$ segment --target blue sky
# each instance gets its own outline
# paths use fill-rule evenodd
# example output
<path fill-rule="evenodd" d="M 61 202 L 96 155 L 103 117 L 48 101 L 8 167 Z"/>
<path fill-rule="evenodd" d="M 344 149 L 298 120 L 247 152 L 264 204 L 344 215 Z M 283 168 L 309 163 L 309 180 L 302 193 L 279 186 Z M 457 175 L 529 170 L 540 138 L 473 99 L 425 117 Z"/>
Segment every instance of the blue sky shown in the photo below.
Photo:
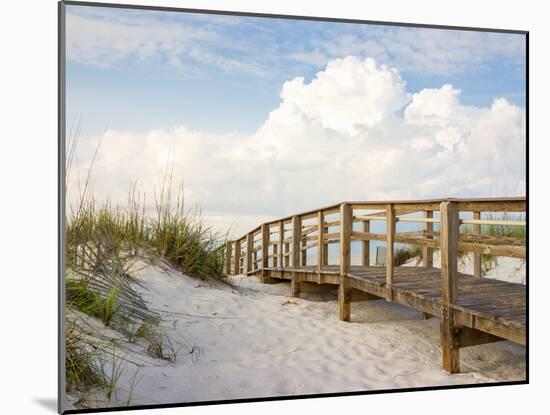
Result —
<path fill-rule="evenodd" d="M 525 106 L 525 60 L 524 35 L 497 34 L 340 23 L 143 11 L 75 6 L 68 6 L 69 20 L 76 16 L 91 22 L 90 26 L 70 25 L 67 36 L 69 42 L 67 80 L 69 122 L 82 114 L 85 132 L 96 133 L 107 127 L 137 131 L 181 125 L 214 133 L 233 132 L 253 133 L 278 104 L 280 90 L 284 81 L 300 76 L 309 81 L 332 58 L 353 54 L 360 57 L 375 56 L 379 62 L 397 67 L 406 81 L 408 90 L 417 91 L 449 83 L 462 91 L 461 102 L 468 105 L 489 106 L 495 97 L 506 97 L 510 102 L 521 106 Z M 113 32 L 113 40 L 94 41 L 89 30 L 104 30 L 93 23 L 106 23 Z M 136 52 L 148 39 L 160 49 L 165 41 L 166 50 L 141 59 Z M 164 25 L 180 26 L 186 32 L 167 34 L 168 41 L 154 30 Z M 117 46 L 116 39 L 125 28 L 135 29 Z M 76 53 L 70 45 L 74 40 L 87 53 Z M 105 57 L 110 52 L 119 57 L 113 62 Z M 172 52 L 177 55 L 178 63 L 170 62 Z M 185 48 L 198 50 L 193 57 Z M 233 63 L 241 63 L 243 67 L 233 67 Z M 183 46 L 178 49 L 178 35 Z"/>
<path fill-rule="evenodd" d="M 224 231 L 229 225 L 237 233 L 255 227 L 259 222 L 347 200 L 377 200 L 442 197 L 517 196 L 525 194 L 525 35 L 326 22 L 131 10 L 69 5 L 67 9 L 67 129 L 82 116 L 78 153 L 68 194 L 75 193 L 93 156 L 100 136 L 106 131 L 92 174 L 95 197 L 125 202 L 130 182 L 152 195 L 163 166 L 171 162 L 176 179 L 184 183 L 186 204 L 203 208 L 208 223 Z"/>

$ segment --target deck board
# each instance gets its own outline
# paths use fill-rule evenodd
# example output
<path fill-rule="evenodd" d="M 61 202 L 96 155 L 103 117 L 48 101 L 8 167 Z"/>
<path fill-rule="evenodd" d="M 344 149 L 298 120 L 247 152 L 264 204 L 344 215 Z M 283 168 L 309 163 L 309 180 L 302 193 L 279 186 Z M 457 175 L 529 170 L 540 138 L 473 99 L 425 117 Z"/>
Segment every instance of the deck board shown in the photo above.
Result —
<path fill-rule="evenodd" d="M 452 307 L 462 313 L 463 321 L 472 321 L 479 318 L 481 330 L 515 341 L 525 343 L 526 319 L 526 285 L 485 278 L 479 278 L 459 272 L 457 280 L 457 299 Z M 392 288 L 397 295 L 395 302 L 424 311 L 430 310 L 435 313 L 439 313 L 442 305 L 440 268 L 414 267 L 395 267 Z M 351 266 L 350 272 L 346 275 L 354 281 L 366 283 L 361 285 L 363 291 L 376 295 L 381 293 L 373 291 L 385 289 L 386 283 L 386 267 L 375 267 Z M 295 271 L 305 274 L 320 274 L 316 266 L 301 266 Z M 339 267 L 334 265 L 323 266 L 322 275 L 334 275 L 339 273 Z M 269 272 L 277 272 L 281 274 L 282 268 L 265 268 Z"/>

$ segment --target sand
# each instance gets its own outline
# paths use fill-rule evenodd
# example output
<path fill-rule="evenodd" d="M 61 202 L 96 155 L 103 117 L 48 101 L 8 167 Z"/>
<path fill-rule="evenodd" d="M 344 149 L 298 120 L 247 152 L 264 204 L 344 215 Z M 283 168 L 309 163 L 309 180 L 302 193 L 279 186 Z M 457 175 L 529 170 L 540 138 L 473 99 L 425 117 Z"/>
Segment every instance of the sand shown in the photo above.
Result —
<path fill-rule="evenodd" d="M 173 363 L 147 356 L 144 345 L 126 343 L 128 359 L 140 364 L 127 363 L 109 406 L 121 404 L 128 400 L 130 383 L 134 380 L 131 405 L 219 400 L 341 392 L 521 380 L 525 377 L 525 348 L 508 341 L 461 349 L 462 374 L 450 375 L 442 370 L 438 319 L 422 320 L 420 312 L 383 301 L 358 302 L 352 304 L 352 322 L 339 322 L 336 290 L 321 292 L 315 285 L 299 299 L 289 297 L 289 283 L 261 284 L 256 277 L 235 276 L 229 278 L 230 286 L 214 280 L 203 281 L 184 275 L 170 268 L 147 265 L 134 274 L 143 281 L 142 294 L 152 307 L 162 314 L 164 331 L 173 341 L 174 347 L 181 348 L 177 360 Z"/>

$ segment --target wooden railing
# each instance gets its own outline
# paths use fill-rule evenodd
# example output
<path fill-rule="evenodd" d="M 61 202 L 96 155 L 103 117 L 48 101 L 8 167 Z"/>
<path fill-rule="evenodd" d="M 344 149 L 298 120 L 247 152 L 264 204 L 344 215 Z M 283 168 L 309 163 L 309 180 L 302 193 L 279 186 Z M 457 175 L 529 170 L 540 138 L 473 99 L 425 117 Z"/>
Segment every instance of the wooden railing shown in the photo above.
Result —
<path fill-rule="evenodd" d="M 527 222 L 522 220 L 508 220 L 505 215 L 509 212 L 522 213 L 527 221 L 526 198 L 492 198 L 488 199 L 442 199 L 415 201 L 347 202 L 264 223 L 237 240 L 227 242 L 226 270 L 227 274 L 260 273 L 263 281 L 269 278 L 269 270 L 274 269 L 291 273 L 291 294 L 298 297 L 300 290 L 300 270 L 307 266 L 307 250 L 317 249 L 316 271 L 321 275 L 329 264 L 328 244 L 339 244 L 339 299 L 341 320 L 350 321 L 350 297 L 351 243 L 357 241 L 361 242 L 361 266 L 371 266 L 370 241 L 383 241 L 386 245 L 385 272 L 386 276 L 385 299 L 392 302 L 394 275 L 394 247 L 396 243 L 422 246 L 422 266 L 433 268 L 434 249 L 440 250 L 442 324 L 441 329 L 443 357 L 443 367 L 452 374 L 459 371 L 458 349 L 453 307 L 457 300 L 458 252 L 472 252 L 474 257 L 473 275 L 482 277 L 481 254 L 519 258 L 526 258 L 525 237 L 495 235 L 482 231 L 482 226 L 525 227 Z M 423 224 L 423 229 L 418 231 L 396 232 L 396 224 L 409 222 Z M 386 222 L 385 233 L 373 233 L 371 224 L 375 221 Z M 496 213 L 497 219 L 482 219 L 481 213 Z M 464 225 L 468 226 L 468 232 L 464 232 Z"/>
<path fill-rule="evenodd" d="M 423 266 L 433 266 L 433 249 L 441 249 L 441 257 L 457 256 L 459 252 L 474 252 L 474 276 L 481 276 L 481 254 L 522 258 L 526 258 L 525 238 L 485 235 L 481 231 L 481 225 L 507 226 L 526 226 L 526 221 L 499 219 L 481 219 L 481 212 L 526 212 L 526 198 L 494 198 L 490 199 L 455 199 L 412 201 L 372 202 L 347 202 L 264 223 L 237 240 L 227 242 L 226 273 L 252 273 L 271 266 L 290 270 L 307 264 L 307 250 L 317 248 L 317 265 L 320 271 L 328 262 L 328 245 L 344 243 L 340 255 L 340 264 L 343 270 L 349 269 L 350 263 L 349 247 L 351 241 L 362 241 L 361 265 L 370 265 L 370 240 L 386 242 L 386 264 L 389 286 L 391 284 L 395 243 L 418 245 L 423 248 Z M 396 232 L 396 223 L 424 223 L 422 231 Z M 372 233 L 370 224 L 374 221 L 386 221 L 386 233 Z M 460 225 L 471 225 L 471 232 L 465 233 L 459 230 Z M 472 212 L 472 219 L 459 218 L 459 213 Z M 376 212 L 368 214 L 353 214 L 359 210 L 370 210 Z M 422 211 L 423 217 L 405 216 Z M 360 230 L 352 229 L 355 223 L 362 223 Z M 335 214 L 340 216 L 335 220 L 324 219 Z M 440 232 L 434 231 L 434 224 L 439 224 Z M 442 241 L 451 234 L 452 240 Z M 337 226 L 339 231 L 329 231 Z M 315 220 L 314 224 L 304 222 Z"/>

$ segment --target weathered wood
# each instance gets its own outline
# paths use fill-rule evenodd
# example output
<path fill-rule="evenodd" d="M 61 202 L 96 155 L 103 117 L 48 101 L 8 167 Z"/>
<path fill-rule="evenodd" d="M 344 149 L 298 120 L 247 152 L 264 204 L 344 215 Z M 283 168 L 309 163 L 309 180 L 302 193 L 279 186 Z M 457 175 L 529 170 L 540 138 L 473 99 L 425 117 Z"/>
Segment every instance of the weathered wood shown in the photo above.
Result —
<path fill-rule="evenodd" d="M 285 250 L 284 255 L 283 253 L 284 259 L 284 266 L 285 268 L 289 268 L 290 266 L 290 259 L 291 255 L 290 248 L 290 242 L 289 244 L 288 242 L 284 244 Z"/>
<path fill-rule="evenodd" d="M 485 220 L 477 219 L 473 219 L 471 220 L 467 219 L 464 219 L 460 220 L 461 225 L 462 224 L 485 225 L 493 225 L 514 226 L 518 226 L 522 227 L 526 226 L 526 222 L 524 221 L 497 220 L 491 220 L 483 219 Z"/>
<path fill-rule="evenodd" d="M 361 264 L 364 266 L 369 266 L 370 264 L 370 241 L 368 240 L 363 240 L 361 244 Z M 366 220 L 363 223 L 363 232 L 366 233 L 370 233 L 370 221 Z"/>
<path fill-rule="evenodd" d="M 234 269 L 235 275 L 236 275 L 240 274 L 241 270 L 240 269 L 240 261 L 241 245 L 240 240 L 236 240 L 238 241 L 235 241 L 235 252 L 234 265 Z"/>
<path fill-rule="evenodd" d="M 454 342 L 453 347 L 458 348 L 467 347 L 484 344 L 491 343 L 504 340 L 505 339 L 478 330 L 466 327 L 456 327 L 454 332 L 453 341 Z"/>
<path fill-rule="evenodd" d="M 341 223 L 340 228 L 340 263 L 339 265 L 341 281 L 339 288 L 340 319 L 343 321 L 350 321 L 351 313 L 351 292 L 350 279 L 346 276 L 350 269 L 351 263 L 350 247 L 352 227 L 352 210 L 350 205 L 343 203 L 340 208 L 340 219 Z"/>
<path fill-rule="evenodd" d="M 422 254 L 423 267 L 433 267 L 433 248 L 428 247 L 423 245 Z M 433 223 L 429 222 L 425 222 L 423 230 L 427 232 L 433 232 Z M 424 218 L 429 219 L 433 218 L 433 211 L 424 211 Z M 426 238 L 431 239 L 430 236 Z"/>
<path fill-rule="evenodd" d="M 477 253 L 473 253 L 474 259 L 474 276 L 477 277 L 481 277 L 481 254 Z M 473 229 L 473 234 L 478 236 L 481 232 L 481 225 L 479 224 L 474 224 Z M 474 211 L 473 214 L 473 219 L 478 220 L 482 217 L 479 211 Z"/>
<path fill-rule="evenodd" d="M 280 221 L 279 224 L 279 265 L 280 267 L 284 267 L 284 239 L 285 229 L 284 225 L 282 221 Z"/>
<path fill-rule="evenodd" d="M 351 288 L 350 300 L 351 302 L 368 301 L 380 300 L 382 298 L 375 295 L 357 289 Z"/>
<path fill-rule="evenodd" d="M 253 269 L 252 265 L 253 245 L 253 235 L 249 232 L 246 236 L 246 243 L 247 247 L 246 252 L 246 271 L 248 272 L 252 270 Z"/>
<path fill-rule="evenodd" d="M 278 244 L 274 244 L 276 245 L 273 245 L 273 254 L 268 256 L 273 259 L 273 265 L 274 267 L 278 267 L 278 261 L 279 257 L 278 250 Z"/>
<path fill-rule="evenodd" d="M 456 337 L 454 317 L 451 305 L 456 301 L 457 291 L 457 283 L 458 265 L 457 261 L 458 247 L 459 220 L 457 207 L 455 202 L 442 202 L 440 206 L 440 244 L 441 266 L 441 292 L 443 309 L 443 313 L 441 327 L 441 343 L 443 354 L 443 368 L 450 373 L 458 373 L 460 370 L 459 347 L 456 347 Z"/>
<path fill-rule="evenodd" d="M 394 256 L 394 249 L 395 227 L 395 212 L 392 205 L 388 204 L 386 208 L 386 254 L 386 301 L 392 301 L 392 288 L 394 272 L 393 260 Z"/>
<path fill-rule="evenodd" d="M 300 253 L 301 233 L 302 229 L 301 220 L 300 216 L 293 216 L 292 221 L 292 243 L 291 247 L 292 257 L 292 271 L 291 294 L 292 297 L 299 297 L 300 291 L 300 285 L 299 276 L 297 270 L 300 264 Z"/>
<path fill-rule="evenodd" d="M 226 242 L 226 258 L 225 266 L 226 274 L 229 275 L 231 274 L 231 268 L 232 248 L 232 243 L 228 241 L 229 242 Z"/>
<path fill-rule="evenodd" d="M 368 232 L 360 231 L 352 231 L 351 235 L 353 239 L 365 241 L 375 240 L 382 241 L 386 241 L 387 237 L 386 238 L 386 234 L 381 234 Z"/>
<path fill-rule="evenodd" d="M 324 224 L 324 213 L 321 211 L 319 211 L 317 216 L 318 224 L 317 226 L 318 230 L 317 238 L 318 236 L 317 245 L 317 263 L 318 271 L 321 272 L 325 261 L 324 258 L 325 251 L 323 241 L 323 235 L 325 227 Z"/>

